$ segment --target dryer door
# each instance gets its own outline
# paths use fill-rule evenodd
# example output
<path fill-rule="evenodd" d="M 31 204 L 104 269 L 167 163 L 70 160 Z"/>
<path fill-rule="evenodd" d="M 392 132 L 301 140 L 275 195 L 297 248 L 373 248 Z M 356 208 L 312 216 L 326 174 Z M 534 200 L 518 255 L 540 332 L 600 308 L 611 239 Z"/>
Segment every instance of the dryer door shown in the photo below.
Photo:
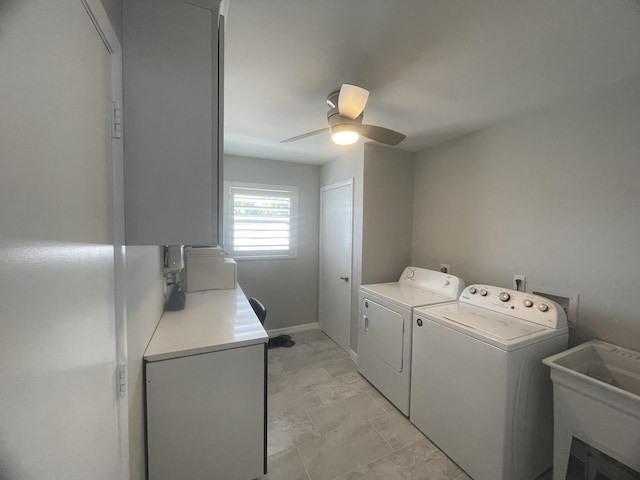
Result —
<path fill-rule="evenodd" d="M 404 321 L 402 314 L 377 303 L 369 298 L 364 297 L 362 301 L 361 310 L 362 314 L 359 337 L 361 344 L 359 348 L 366 349 L 368 353 L 375 356 L 398 372 L 403 370 L 403 343 Z"/>

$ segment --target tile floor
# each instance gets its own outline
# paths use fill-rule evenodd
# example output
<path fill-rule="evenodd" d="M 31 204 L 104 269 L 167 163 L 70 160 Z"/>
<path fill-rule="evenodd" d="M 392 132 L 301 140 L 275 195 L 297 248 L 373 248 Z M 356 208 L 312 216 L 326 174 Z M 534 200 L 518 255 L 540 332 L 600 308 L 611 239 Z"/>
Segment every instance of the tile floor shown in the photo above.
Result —
<path fill-rule="evenodd" d="M 402 479 L 461 480 L 470 478 L 425 437 L 374 388 L 357 373 L 357 368 L 346 353 L 320 331 L 312 330 L 292 335 L 297 344 L 291 348 L 269 349 L 268 413 L 268 475 L 261 480 L 311 480 Z"/>
<path fill-rule="evenodd" d="M 259 480 L 471 480 L 467 475 L 420 432 L 357 372 L 356 366 L 345 352 L 320 331 L 312 330 L 291 335 L 297 343 L 294 347 L 269 349 L 268 408 L 268 474 Z M 583 465 L 571 456 L 567 480 L 583 479 Z M 551 480 L 551 470 L 543 475 L 537 480 Z"/>

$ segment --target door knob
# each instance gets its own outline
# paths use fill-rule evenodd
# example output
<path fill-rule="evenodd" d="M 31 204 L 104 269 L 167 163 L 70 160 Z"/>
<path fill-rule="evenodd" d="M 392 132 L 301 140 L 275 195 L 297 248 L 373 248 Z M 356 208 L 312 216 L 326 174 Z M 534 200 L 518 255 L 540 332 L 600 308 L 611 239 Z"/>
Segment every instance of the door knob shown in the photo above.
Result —
<path fill-rule="evenodd" d="M 349 277 L 347 276 L 341 276 L 340 279 L 345 281 L 349 281 Z"/>

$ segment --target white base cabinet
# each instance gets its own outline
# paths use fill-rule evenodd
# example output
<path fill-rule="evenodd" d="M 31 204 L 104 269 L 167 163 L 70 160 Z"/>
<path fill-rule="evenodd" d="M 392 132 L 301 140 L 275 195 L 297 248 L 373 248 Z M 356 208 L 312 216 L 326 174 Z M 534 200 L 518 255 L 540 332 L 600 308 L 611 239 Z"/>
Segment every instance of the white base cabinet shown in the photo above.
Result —
<path fill-rule="evenodd" d="M 262 343 L 253 345 L 146 363 L 148 455 L 149 480 L 251 480 L 266 473 L 266 428 L 266 345 Z"/>

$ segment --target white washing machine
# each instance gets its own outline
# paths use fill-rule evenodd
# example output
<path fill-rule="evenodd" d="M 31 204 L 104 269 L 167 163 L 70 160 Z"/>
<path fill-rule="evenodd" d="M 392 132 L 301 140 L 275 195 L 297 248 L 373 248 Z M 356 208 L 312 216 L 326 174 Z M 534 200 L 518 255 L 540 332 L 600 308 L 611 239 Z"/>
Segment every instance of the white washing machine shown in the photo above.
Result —
<path fill-rule="evenodd" d="M 536 295 L 484 285 L 471 285 L 464 290 L 457 302 L 414 309 L 414 320 L 411 401 L 411 421 L 455 462 L 475 480 L 533 480 L 552 466 L 553 430 L 552 387 L 548 367 L 542 364 L 542 359 L 567 348 L 568 334 L 565 312 L 554 302 Z"/>
<path fill-rule="evenodd" d="M 464 288 L 464 282 L 456 276 L 416 267 L 406 267 L 398 282 L 362 285 L 359 292 L 360 310 L 360 323 L 358 331 L 358 371 L 404 414 L 409 416 L 410 410 L 411 342 L 413 307 L 436 304 L 455 300 Z"/>

